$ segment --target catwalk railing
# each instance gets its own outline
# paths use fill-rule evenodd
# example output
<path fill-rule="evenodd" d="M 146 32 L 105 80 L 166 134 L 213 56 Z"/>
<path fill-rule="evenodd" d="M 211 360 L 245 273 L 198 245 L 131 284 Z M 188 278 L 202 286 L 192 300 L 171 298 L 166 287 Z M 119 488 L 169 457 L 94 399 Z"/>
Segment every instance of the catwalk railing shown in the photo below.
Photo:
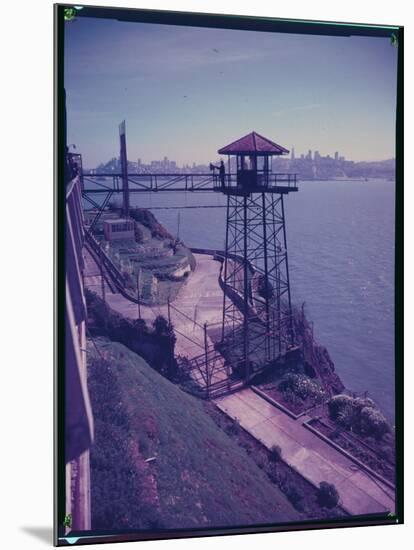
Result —
<path fill-rule="evenodd" d="M 130 193 L 186 191 L 190 192 L 211 191 L 219 192 L 225 190 L 232 190 L 241 187 L 242 178 L 240 174 L 230 173 L 222 175 L 213 173 L 196 173 L 192 174 L 182 173 L 169 173 L 129 174 L 127 179 Z M 89 196 L 97 194 L 122 193 L 122 175 L 117 173 L 102 173 L 88 174 L 84 173 L 82 178 L 84 195 Z M 274 191 L 280 192 L 297 189 L 297 174 L 283 173 L 270 173 L 256 174 L 254 180 L 254 187 L 256 191 Z"/>

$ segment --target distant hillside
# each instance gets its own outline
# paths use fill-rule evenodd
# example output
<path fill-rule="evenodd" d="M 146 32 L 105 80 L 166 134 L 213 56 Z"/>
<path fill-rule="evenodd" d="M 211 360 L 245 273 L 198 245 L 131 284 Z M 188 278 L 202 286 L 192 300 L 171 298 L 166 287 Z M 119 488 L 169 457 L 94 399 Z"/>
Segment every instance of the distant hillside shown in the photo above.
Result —
<path fill-rule="evenodd" d="M 205 413 L 202 403 L 182 391 L 149 367 L 146 362 L 123 345 L 103 339 L 95 339 L 100 355 L 93 344 L 88 343 L 88 379 L 95 422 L 95 441 L 91 451 L 92 498 L 92 529 L 132 529 L 187 528 L 275 523 L 297 520 L 299 516 L 290 503 L 244 450 L 240 447 Z"/>

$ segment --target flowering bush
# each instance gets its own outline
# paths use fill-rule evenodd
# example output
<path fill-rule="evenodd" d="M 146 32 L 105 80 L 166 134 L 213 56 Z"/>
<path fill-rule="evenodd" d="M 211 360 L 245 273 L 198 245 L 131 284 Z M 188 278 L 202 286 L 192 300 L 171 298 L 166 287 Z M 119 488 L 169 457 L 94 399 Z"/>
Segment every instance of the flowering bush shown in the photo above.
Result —
<path fill-rule="evenodd" d="M 390 431 L 390 427 L 386 419 L 378 409 L 370 407 L 365 407 L 361 409 L 360 418 L 360 423 L 361 431 L 368 434 L 372 435 L 378 439 L 381 439 L 386 433 Z"/>
<path fill-rule="evenodd" d="M 279 384 L 278 387 L 283 393 L 288 395 L 292 393 L 303 400 L 310 399 L 316 403 L 322 402 L 326 395 L 323 389 L 319 385 L 304 374 L 288 373 Z"/>
<path fill-rule="evenodd" d="M 353 398 L 347 395 L 342 394 L 332 397 L 328 404 L 330 417 L 340 425 L 354 431 L 380 439 L 388 432 L 390 431 L 390 427 L 387 421 L 380 411 L 376 408 L 375 403 L 369 398 Z"/>

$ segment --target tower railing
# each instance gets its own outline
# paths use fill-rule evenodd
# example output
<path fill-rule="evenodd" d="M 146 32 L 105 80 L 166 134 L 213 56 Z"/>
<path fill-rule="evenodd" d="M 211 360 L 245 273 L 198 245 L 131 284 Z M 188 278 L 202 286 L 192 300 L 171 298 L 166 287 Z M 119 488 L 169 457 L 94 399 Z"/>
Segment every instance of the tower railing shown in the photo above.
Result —
<path fill-rule="evenodd" d="M 213 185 L 214 191 L 249 190 L 254 190 L 258 192 L 267 191 L 283 192 L 286 188 L 286 190 L 296 191 L 298 181 L 296 173 L 281 173 L 245 171 L 234 173 L 227 173 L 222 175 L 215 173 L 213 175 Z"/>

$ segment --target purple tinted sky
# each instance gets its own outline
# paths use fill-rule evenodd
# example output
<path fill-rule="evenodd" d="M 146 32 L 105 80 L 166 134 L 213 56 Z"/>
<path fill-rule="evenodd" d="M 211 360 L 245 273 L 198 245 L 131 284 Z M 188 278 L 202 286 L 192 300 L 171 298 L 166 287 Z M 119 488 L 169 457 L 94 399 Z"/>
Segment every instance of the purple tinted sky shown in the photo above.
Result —
<path fill-rule="evenodd" d="M 65 24 L 65 85 L 67 93 L 68 143 L 75 143 L 84 156 L 86 166 L 91 167 L 118 154 L 118 123 L 125 118 L 127 122 L 128 157 L 146 162 L 166 156 L 179 162 L 204 162 L 217 158 L 217 149 L 254 129 L 289 149 L 294 145 L 297 154 L 312 149 L 324 154 L 338 152 L 353 160 L 374 160 L 394 157 L 397 53 L 388 38 L 308 36 L 134 23 L 86 18 Z"/>

